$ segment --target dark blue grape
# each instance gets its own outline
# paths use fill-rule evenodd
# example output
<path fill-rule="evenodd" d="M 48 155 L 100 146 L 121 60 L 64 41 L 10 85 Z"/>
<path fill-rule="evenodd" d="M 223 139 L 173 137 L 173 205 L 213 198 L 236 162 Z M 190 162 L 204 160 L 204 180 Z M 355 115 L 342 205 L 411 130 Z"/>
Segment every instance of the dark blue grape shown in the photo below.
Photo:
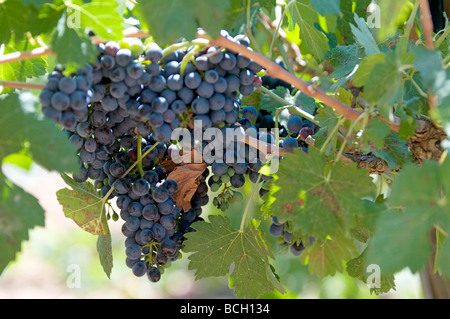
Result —
<path fill-rule="evenodd" d="M 147 272 L 148 271 L 146 263 L 143 261 L 137 261 L 137 262 L 133 264 L 132 269 L 133 274 L 138 277 L 140 277 L 144 276 Z"/>
<path fill-rule="evenodd" d="M 143 196 L 149 192 L 150 188 L 150 183 L 146 180 L 142 178 L 137 180 L 133 183 L 132 188 L 133 192 L 139 196 Z"/>
<path fill-rule="evenodd" d="M 189 88 L 190 89 L 197 89 L 200 84 L 202 83 L 202 79 L 199 73 L 197 72 L 190 72 L 185 76 L 184 81 L 185 86 Z"/>
<path fill-rule="evenodd" d="M 139 259 L 141 256 L 141 249 L 139 245 L 135 244 L 131 244 L 126 247 L 126 256 L 131 259 Z"/>
<path fill-rule="evenodd" d="M 293 151 L 299 147 L 298 141 L 295 138 L 291 137 L 287 137 L 286 139 L 282 141 L 282 147 L 287 151 L 292 153 Z"/>
<path fill-rule="evenodd" d="M 162 203 L 168 200 L 169 196 L 170 196 L 169 192 L 166 188 L 162 187 L 158 187 L 154 189 L 152 195 L 153 195 L 153 199 L 158 203 Z"/>
<path fill-rule="evenodd" d="M 209 112 L 210 108 L 210 104 L 208 100 L 204 98 L 200 97 L 198 97 L 192 102 L 191 107 L 194 114 L 206 114 Z"/>
<path fill-rule="evenodd" d="M 159 223 L 155 223 L 152 228 L 152 230 L 154 238 L 157 242 L 161 242 L 164 238 L 166 235 L 166 231 L 164 227 Z"/>
<path fill-rule="evenodd" d="M 223 58 L 220 62 L 219 65 L 225 70 L 229 71 L 233 69 L 236 65 L 237 61 L 235 55 L 234 55 L 229 52 L 225 52 Z"/>
<path fill-rule="evenodd" d="M 117 64 L 123 67 L 125 67 L 131 62 L 132 58 L 132 53 L 130 49 L 126 48 L 122 48 L 117 51 L 115 58 Z"/>
<path fill-rule="evenodd" d="M 173 101 L 170 107 L 176 115 L 177 114 L 181 114 L 186 111 L 186 106 L 184 102 L 182 100 L 176 99 L 178 100 Z"/>
<path fill-rule="evenodd" d="M 166 84 L 166 80 L 164 76 L 160 75 L 153 75 L 150 77 L 150 81 L 148 86 L 152 91 L 157 92 L 162 92 L 165 88 Z"/>
<path fill-rule="evenodd" d="M 242 112 L 242 116 L 250 121 L 252 121 L 256 119 L 258 115 L 258 112 L 256 108 L 252 106 L 247 106 L 243 108 Z"/>
<path fill-rule="evenodd" d="M 146 48 L 146 58 L 151 61 L 153 62 L 157 62 L 158 61 L 162 58 L 163 54 L 163 50 L 161 49 L 157 43 L 152 42 L 152 43 L 147 44 Z"/>
<path fill-rule="evenodd" d="M 159 215 L 157 207 L 153 204 L 148 204 L 144 206 L 142 210 L 142 216 L 147 220 L 153 220 Z"/>
<path fill-rule="evenodd" d="M 183 79 L 180 74 L 175 73 L 170 75 L 167 80 L 167 87 L 172 90 L 177 91 L 178 91 L 182 88 L 184 84 Z"/>
<path fill-rule="evenodd" d="M 217 176 L 222 176 L 226 174 L 228 170 L 228 165 L 225 163 L 214 162 L 211 167 L 212 171 L 213 174 Z"/>
<path fill-rule="evenodd" d="M 51 97 L 50 103 L 51 101 L 51 106 L 55 109 L 59 111 L 63 111 L 68 109 L 70 105 L 70 97 L 66 94 L 62 92 L 55 92 Z"/>
<path fill-rule="evenodd" d="M 199 86 L 197 89 L 197 93 L 200 97 L 208 99 L 209 98 L 214 94 L 214 86 L 211 84 L 204 81 L 199 85 Z"/>
<path fill-rule="evenodd" d="M 59 91 L 60 91 L 68 95 L 69 95 L 75 91 L 77 87 L 77 83 L 76 82 L 73 78 L 68 77 L 64 77 L 60 79 L 58 86 Z"/>

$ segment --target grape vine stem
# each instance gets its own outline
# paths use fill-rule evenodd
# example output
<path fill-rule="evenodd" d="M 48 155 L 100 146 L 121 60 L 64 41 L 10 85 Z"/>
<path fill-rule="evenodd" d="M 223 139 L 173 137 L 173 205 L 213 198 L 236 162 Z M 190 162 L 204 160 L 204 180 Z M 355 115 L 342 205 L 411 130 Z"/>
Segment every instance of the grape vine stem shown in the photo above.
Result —
<path fill-rule="evenodd" d="M 433 32 L 433 25 L 432 16 L 430 10 L 429 1 L 427 0 L 419 0 L 420 4 L 420 11 L 421 21 L 424 31 L 425 45 L 427 49 L 432 50 L 434 49 Z"/>
<path fill-rule="evenodd" d="M 4 87 L 19 89 L 23 89 L 42 90 L 44 87 L 44 85 L 42 84 L 29 83 L 17 81 L 0 81 L 0 85 Z"/>
<path fill-rule="evenodd" d="M 10 63 L 39 57 L 49 55 L 56 55 L 55 53 L 48 48 L 41 47 L 29 51 L 19 52 L 14 52 L 0 56 L 0 64 Z"/>
<path fill-rule="evenodd" d="M 219 36 L 215 39 L 210 39 L 204 31 L 198 30 L 197 37 L 202 38 L 209 39 L 212 45 L 220 46 L 241 54 L 254 61 L 265 69 L 269 76 L 277 78 L 286 82 L 297 88 L 305 94 L 322 102 L 326 105 L 334 109 L 344 117 L 353 121 L 360 119 L 362 111 L 354 109 L 337 99 L 329 95 L 305 81 L 292 74 L 262 54 L 252 51 L 243 45 L 232 41 L 223 36 Z M 397 123 L 393 123 L 385 119 L 382 119 L 388 123 L 392 131 L 397 132 L 399 131 L 399 126 Z"/>
<path fill-rule="evenodd" d="M 431 51 L 435 49 L 433 35 L 433 24 L 432 17 L 430 9 L 429 0 L 419 0 L 420 6 L 420 13 L 421 21 L 423 28 L 424 32 L 425 46 L 427 49 Z M 431 111 L 435 110 L 437 106 L 437 99 L 436 95 L 432 94 L 430 88 L 427 95 L 428 103 Z"/>
<path fill-rule="evenodd" d="M 40 47 L 27 51 L 19 52 L 14 52 L 4 55 L 0 55 L 0 64 L 4 64 L 9 63 L 26 60 L 39 57 L 52 55 L 53 56 L 58 55 L 49 48 L 45 47 Z M 145 38 L 149 37 L 149 34 L 145 32 L 134 27 L 123 30 L 124 37 L 128 37 Z M 104 41 L 97 36 L 92 36 L 91 39 L 94 44 L 98 44 L 99 43 Z"/>

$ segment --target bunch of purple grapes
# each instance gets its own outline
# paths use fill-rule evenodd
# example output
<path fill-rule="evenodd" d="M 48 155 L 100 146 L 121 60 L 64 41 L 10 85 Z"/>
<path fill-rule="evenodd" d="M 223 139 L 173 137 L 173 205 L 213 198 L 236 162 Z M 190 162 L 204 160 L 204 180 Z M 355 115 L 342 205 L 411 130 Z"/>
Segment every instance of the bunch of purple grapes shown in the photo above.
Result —
<path fill-rule="evenodd" d="M 119 43 L 113 41 L 97 44 L 98 56 L 95 62 L 86 66 L 74 73 L 68 74 L 60 64 L 50 73 L 46 84 L 40 95 L 43 115 L 60 124 L 76 150 L 80 162 L 79 170 L 73 173 L 73 179 L 78 183 L 90 182 L 95 185 L 101 196 L 116 200 L 123 223 L 122 231 L 125 237 L 126 263 L 137 277 L 146 275 L 153 282 L 157 282 L 166 268 L 181 255 L 185 233 L 193 230 L 192 223 L 201 220 L 202 207 L 209 202 L 208 169 L 200 176 L 198 189 L 190 201 L 191 207 L 185 212 L 176 205 L 175 198 L 179 184 L 167 178 L 170 172 L 162 163 L 169 158 L 171 150 L 182 145 L 182 141 L 173 139 L 173 131 L 178 128 L 186 128 L 192 133 L 196 130 L 203 132 L 209 128 L 223 128 L 233 126 L 239 119 L 241 104 L 240 96 L 250 95 L 263 82 L 257 74 L 262 68 L 254 62 L 237 53 L 215 47 L 209 47 L 196 55 L 195 59 L 187 62 L 183 59 L 193 48 L 164 50 L 153 42 L 144 43 L 136 38 L 131 43 L 124 40 Z M 235 37 L 222 33 L 242 45 L 249 46 L 249 39 L 241 34 Z M 236 174 L 232 183 L 238 187 L 242 181 L 242 174 Z M 200 122 L 202 127 L 193 127 L 194 120 Z"/>

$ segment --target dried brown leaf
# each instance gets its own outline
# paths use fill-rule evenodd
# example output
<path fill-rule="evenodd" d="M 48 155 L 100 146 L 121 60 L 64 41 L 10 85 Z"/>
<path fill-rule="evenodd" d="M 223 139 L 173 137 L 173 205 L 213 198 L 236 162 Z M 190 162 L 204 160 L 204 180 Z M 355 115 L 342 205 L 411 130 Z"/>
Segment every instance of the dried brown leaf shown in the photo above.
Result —
<path fill-rule="evenodd" d="M 174 169 L 168 176 L 167 178 L 175 181 L 178 185 L 178 191 L 174 194 L 174 198 L 177 206 L 184 211 L 188 211 L 191 207 L 190 201 L 197 190 L 200 180 L 202 174 L 205 170 L 207 166 L 206 163 L 201 163 L 197 164 L 188 164 L 177 166 Z"/>

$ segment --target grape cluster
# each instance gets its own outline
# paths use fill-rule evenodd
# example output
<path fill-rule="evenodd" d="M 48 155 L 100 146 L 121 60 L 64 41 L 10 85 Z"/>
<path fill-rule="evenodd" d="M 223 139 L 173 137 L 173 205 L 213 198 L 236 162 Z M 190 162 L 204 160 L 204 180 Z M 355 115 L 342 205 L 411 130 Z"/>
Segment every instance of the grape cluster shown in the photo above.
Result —
<path fill-rule="evenodd" d="M 238 121 L 241 104 L 240 96 L 250 95 L 263 82 L 257 74 L 262 67 L 240 54 L 215 47 L 208 47 L 194 53 L 195 46 L 184 46 L 181 42 L 163 49 L 153 42 L 127 38 L 119 42 L 111 41 L 97 45 L 98 55 L 96 62 L 68 75 L 63 66 L 58 65 L 49 75 L 48 80 L 40 95 L 43 114 L 62 126 L 77 152 L 80 164 L 79 170 L 73 174 L 74 180 L 80 183 L 92 181 L 102 197 L 115 198 L 121 216 L 113 215 L 113 220 L 123 220 L 122 231 L 125 237 L 126 264 L 136 276 L 147 276 L 151 282 L 157 282 L 166 268 L 181 255 L 185 233 L 193 231 L 192 223 L 201 220 L 202 209 L 209 201 L 208 169 L 200 176 L 198 186 L 190 201 L 191 208 L 185 211 L 176 205 L 175 199 L 179 186 L 177 182 L 167 178 L 173 168 L 162 164 L 171 158 L 172 150 L 185 151 L 198 146 L 196 138 L 173 140 L 173 131 L 178 128 L 186 128 L 193 137 L 196 130 L 202 133 L 209 128 L 223 129 L 234 125 Z M 256 175 L 255 170 L 229 168 L 227 164 L 227 174 L 234 187 L 241 187 L 243 174 Z M 249 45 L 249 39 L 241 34 L 234 38 L 222 31 L 223 35 L 245 46 Z M 195 127 L 196 120 L 202 125 Z M 218 171 L 214 164 L 213 173 Z"/>
<path fill-rule="evenodd" d="M 288 246 L 290 251 L 294 256 L 298 256 L 304 251 L 305 247 L 303 240 L 295 238 L 294 233 L 288 230 L 287 222 L 282 223 L 275 217 L 277 216 L 272 216 L 272 222 L 269 228 L 269 234 L 274 237 L 278 238 L 278 243 L 282 246 Z M 314 242 L 314 238 L 311 237 L 309 240 L 308 245 L 310 245 Z"/>
<path fill-rule="evenodd" d="M 287 123 L 285 128 L 278 123 L 279 130 L 278 134 L 280 139 L 278 146 L 288 152 L 292 152 L 296 149 L 301 149 L 305 152 L 308 152 L 308 146 L 305 141 L 308 136 L 316 133 L 319 128 L 313 123 L 307 120 L 292 114 Z M 280 245 L 289 247 L 290 252 L 294 255 L 300 255 L 305 248 L 305 243 L 291 232 L 287 222 L 281 222 L 274 216 L 272 216 L 272 222 L 269 228 L 269 234 L 277 238 Z M 276 127 L 273 115 L 264 111 L 257 111 L 253 106 L 248 106 L 242 109 L 241 114 L 240 124 L 249 129 L 259 130 L 264 129 L 271 132 Z M 256 137 L 261 140 L 267 143 L 275 143 L 275 137 L 269 133 L 263 134 L 259 133 Z M 253 173 L 250 171 L 250 180 L 254 181 L 257 176 L 262 164 L 258 157 L 258 162 L 253 164 Z M 260 198 L 262 197 L 269 191 L 264 187 L 264 183 L 272 177 L 261 174 L 261 180 L 263 184 L 259 191 Z M 314 242 L 314 238 L 309 238 L 308 246 Z M 253 121 L 255 124 L 250 123 Z"/>
<path fill-rule="evenodd" d="M 90 89 L 93 79 L 93 68 L 90 64 L 78 71 L 76 75 L 72 76 L 63 76 L 64 69 L 60 64 L 49 74 L 48 81 L 40 94 L 40 100 L 42 107 L 42 112 L 46 117 L 54 120 L 61 125 L 68 131 L 72 132 L 76 131 L 78 123 L 86 120 L 88 116 L 88 108 Z"/>
<path fill-rule="evenodd" d="M 208 181 L 208 185 L 213 192 L 222 191 L 212 200 L 215 206 L 223 211 L 227 210 L 231 201 L 236 200 L 236 196 L 241 199 L 242 195 L 239 191 L 245 184 L 248 179 L 253 183 L 263 183 L 272 177 L 259 173 L 263 165 L 267 162 L 266 153 L 257 149 L 256 147 L 249 145 L 243 141 L 243 136 L 252 136 L 257 142 L 261 141 L 269 144 L 274 145 L 275 139 L 272 134 L 263 131 L 258 132 L 249 119 L 253 120 L 257 114 L 257 110 L 252 106 L 246 106 L 240 112 L 248 118 L 242 117 L 239 121 L 229 128 L 235 130 L 235 134 L 231 136 L 224 133 L 218 136 L 223 136 L 222 149 L 215 150 L 216 154 L 210 154 L 215 157 L 211 165 L 211 169 L 212 175 Z"/>

